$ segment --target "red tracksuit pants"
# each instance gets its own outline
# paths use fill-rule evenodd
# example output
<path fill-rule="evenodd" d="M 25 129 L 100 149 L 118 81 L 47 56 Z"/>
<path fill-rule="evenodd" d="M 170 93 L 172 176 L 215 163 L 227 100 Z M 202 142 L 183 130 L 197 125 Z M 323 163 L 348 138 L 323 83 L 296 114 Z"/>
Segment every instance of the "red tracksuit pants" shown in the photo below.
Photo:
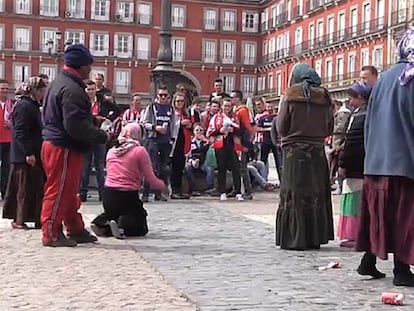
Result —
<path fill-rule="evenodd" d="M 83 155 L 68 149 L 54 145 L 46 141 L 42 144 L 41 157 L 43 165 L 47 178 L 45 186 L 41 214 L 41 218 L 43 241 L 47 242 L 56 240 L 64 222 L 67 233 L 78 233 L 84 229 L 84 223 L 81 215 L 78 211 L 81 205 L 80 199 L 78 195 L 79 188 L 83 166 Z"/>

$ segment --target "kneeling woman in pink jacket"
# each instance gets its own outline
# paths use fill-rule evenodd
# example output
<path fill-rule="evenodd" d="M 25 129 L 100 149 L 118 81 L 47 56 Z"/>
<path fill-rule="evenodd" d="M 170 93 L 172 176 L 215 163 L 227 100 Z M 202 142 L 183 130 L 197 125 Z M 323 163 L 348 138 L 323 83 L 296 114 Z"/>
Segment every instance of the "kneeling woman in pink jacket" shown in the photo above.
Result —
<path fill-rule="evenodd" d="M 154 174 L 149 156 L 145 148 L 141 146 L 139 142 L 141 138 L 141 127 L 136 123 L 130 123 L 124 127 L 118 139 L 119 145 L 110 149 L 108 152 L 106 161 L 107 173 L 103 195 L 103 203 L 104 213 L 96 217 L 92 222 L 91 227 L 97 236 L 113 236 L 117 238 L 122 238 L 125 236 L 145 236 L 148 232 L 147 219 L 146 221 L 147 213 L 139 196 L 139 191 L 144 177 L 153 189 L 165 191 L 165 186 L 162 180 L 158 179 Z"/>

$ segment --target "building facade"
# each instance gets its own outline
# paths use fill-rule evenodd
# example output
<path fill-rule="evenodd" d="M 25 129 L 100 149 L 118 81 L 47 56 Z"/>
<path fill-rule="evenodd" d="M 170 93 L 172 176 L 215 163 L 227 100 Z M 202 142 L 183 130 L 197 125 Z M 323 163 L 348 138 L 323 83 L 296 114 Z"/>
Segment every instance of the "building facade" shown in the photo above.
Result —
<path fill-rule="evenodd" d="M 322 77 L 324 85 L 332 91 L 334 97 L 341 98 L 346 96 L 346 88 L 358 78 L 361 65 L 373 65 L 382 71 L 395 60 L 395 43 L 412 20 L 412 3 L 408 0 L 394 1 L 386 0 L 235 0 L 173 0 L 171 16 L 172 20 L 172 33 L 173 67 L 188 71 L 203 96 L 212 92 L 213 81 L 218 77 L 224 78 L 226 92 L 238 87 L 248 96 L 259 94 L 270 100 L 278 101 L 288 85 L 293 66 L 299 62 L 309 62 Z M 53 79 L 62 63 L 61 55 L 66 43 L 83 43 L 89 47 L 96 59 L 92 73 L 103 73 L 108 87 L 112 89 L 117 100 L 128 101 L 131 92 L 138 92 L 146 99 L 150 100 L 150 73 L 156 64 L 159 40 L 161 1 L 105 0 L 0 0 L 0 76 L 15 84 L 21 83 L 31 75 L 45 73 Z"/>

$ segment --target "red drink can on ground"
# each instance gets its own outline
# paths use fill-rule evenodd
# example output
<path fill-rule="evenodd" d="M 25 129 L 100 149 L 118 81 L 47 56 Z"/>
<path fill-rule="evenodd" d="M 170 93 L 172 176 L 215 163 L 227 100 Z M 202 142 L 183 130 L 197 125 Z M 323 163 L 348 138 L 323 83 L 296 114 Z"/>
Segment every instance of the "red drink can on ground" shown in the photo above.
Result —
<path fill-rule="evenodd" d="M 404 303 L 404 296 L 402 293 L 392 292 L 385 292 L 381 294 L 381 299 L 384 304 L 397 305 L 403 305 Z"/>

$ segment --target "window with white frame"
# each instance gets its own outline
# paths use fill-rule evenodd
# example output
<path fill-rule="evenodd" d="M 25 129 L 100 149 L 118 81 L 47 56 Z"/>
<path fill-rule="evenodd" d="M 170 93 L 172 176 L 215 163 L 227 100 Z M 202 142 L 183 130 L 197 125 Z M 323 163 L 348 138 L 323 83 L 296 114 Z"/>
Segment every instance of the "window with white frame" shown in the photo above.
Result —
<path fill-rule="evenodd" d="M 103 21 L 108 21 L 109 19 L 110 5 L 110 1 L 108 0 L 91 0 L 91 19 Z"/>
<path fill-rule="evenodd" d="M 272 90 L 274 87 L 274 78 L 272 73 L 271 73 L 268 75 L 267 84 L 268 82 L 267 87 L 268 85 L 267 89 L 269 90 Z"/>
<path fill-rule="evenodd" d="M 171 44 L 173 57 L 173 61 L 175 61 L 182 62 L 184 59 L 184 53 L 185 47 L 184 49 L 185 43 L 185 39 L 181 38 L 172 38 Z"/>
<path fill-rule="evenodd" d="M 203 43 L 203 62 L 208 63 L 215 63 L 217 58 L 216 56 L 217 54 L 217 44 L 216 40 L 204 40 Z"/>
<path fill-rule="evenodd" d="M 244 42 L 243 45 L 243 64 L 246 65 L 254 65 L 256 62 L 256 43 L 254 42 Z"/>
<path fill-rule="evenodd" d="M 2 25 L 0 25 L 0 50 L 3 49 L 4 45 L 4 26 Z"/>
<path fill-rule="evenodd" d="M 321 60 L 317 60 L 315 63 L 315 71 L 318 73 L 319 77 L 322 77 L 322 64 Z"/>
<path fill-rule="evenodd" d="M 312 48 L 314 47 L 315 37 L 315 26 L 314 24 L 310 24 L 309 27 L 308 38 L 309 36 L 309 47 Z"/>
<path fill-rule="evenodd" d="M 373 66 L 377 68 L 379 70 L 381 70 L 383 66 L 383 48 L 381 47 L 376 47 L 373 51 Z"/>
<path fill-rule="evenodd" d="M 222 30 L 225 31 L 236 31 L 236 11 L 232 10 L 223 10 L 223 17 Z"/>
<path fill-rule="evenodd" d="M 276 95 L 279 96 L 281 95 L 282 83 L 282 74 L 281 72 L 277 72 L 276 77 Z"/>
<path fill-rule="evenodd" d="M 90 50 L 94 56 L 108 56 L 109 48 L 109 35 L 104 33 L 91 33 L 90 36 L 90 47 L 89 45 Z"/>
<path fill-rule="evenodd" d="M 344 76 L 344 60 L 343 56 L 339 57 L 338 57 L 336 61 L 336 75 L 338 80 L 343 80 Z"/>
<path fill-rule="evenodd" d="M 262 52 L 262 56 L 268 56 L 269 50 L 268 46 L 269 47 L 268 41 L 264 41 L 263 43 Z"/>
<path fill-rule="evenodd" d="M 150 37 L 148 36 L 137 36 L 136 41 L 137 58 L 142 60 L 146 60 L 149 59 L 150 55 Z"/>
<path fill-rule="evenodd" d="M 269 27 L 268 26 L 268 20 L 269 16 L 268 15 L 268 11 L 266 10 L 262 12 L 261 13 L 261 30 L 263 31 L 267 31 Z"/>
<path fill-rule="evenodd" d="M 242 76 L 241 80 L 241 89 L 244 95 L 247 97 L 254 95 L 255 91 L 256 83 L 256 77 L 254 76 L 249 76 L 245 75 L 247 76 Z"/>
<path fill-rule="evenodd" d="M 115 70 L 115 79 L 114 83 L 115 87 L 115 93 L 120 94 L 128 94 L 130 90 L 131 74 L 132 73 L 128 70 Z"/>
<path fill-rule="evenodd" d="M 126 22 L 133 22 L 134 14 L 134 2 L 128 1 L 122 1 L 117 3 L 117 17 L 119 21 Z"/>
<path fill-rule="evenodd" d="M 266 88 L 266 78 L 265 76 L 262 76 L 258 77 L 257 87 L 259 92 L 264 91 Z"/>
<path fill-rule="evenodd" d="M 185 25 L 185 6 L 177 5 L 173 5 L 171 11 L 171 26 L 174 27 L 184 27 Z"/>
<path fill-rule="evenodd" d="M 152 11 L 152 7 L 150 3 L 139 3 L 138 6 L 138 24 L 147 25 L 151 24 Z"/>
<path fill-rule="evenodd" d="M 65 36 L 66 42 L 70 42 L 72 44 L 83 44 L 85 43 L 85 39 L 84 36 L 85 36 L 84 32 L 80 30 L 67 30 L 65 34 Z"/>
<path fill-rule="evenodd" d="M 365 66 L 370 65 L 369 54 L 369 49 L 361 49 L 361 67 Z"/>
<path fill-rule="evenodd" d="M 65 17 L 68 18 L 72 18 L 81 19 L 85 18 L 85 0 L 67 0 L 67 9 L 65 13 Z"/>
<path fill-rule="evenodd" d="M 39 72 L 43 74 L 46 74 L 49 78 L 49 82 L 53 81 L 55 79 L 57 72 L 57 67 L 56 65 L 44 64 L 40 64 L 39 67 Z"/>
<path fill-rule="evenodd" d="M 59 10 L 59 1 L 57 0 L 41 0 L 40 3 L 40 15 L 47 16 L 55 17 L 58 16 Z"/>
<path fill-rule="evenodd" d="M 0 12 L 4 12 L 5 8 L 5 0 L 0 0 Z"/>
<path fill-rule="evenodd" d="M 5 79 L 4 66 L 4 62 L 0 62 L 0 79 Z"/>
<path fill-rule="evenodd" d="M 317 33 L 318 41 L 321 42 L 325 39 L 323 37 L 324 35 L 324 25 L 323 21 L 318 21 L 317 28 Z"/>
<path fill-rule="evenodd" d="M 16 51 L 29 51 L 31 46 L 31 32 L 30 28 L 26 27 L 21 27 L 17 26 L 19 27 L 15 27 L 15 31 L 14 36 L 15 40 L 14 45 Z"/>
<path fill-rule="evenodd" d="M 277 15 L 278 15 L 277 11 L 277 7 L 276 6 L 272 8 L 272 27 L 275 27 L 276 25 Z"/>
<path fill-rule="evenodd" d="M 223 86 L 224 92 L 230 93 L 231 91 L 235 89 L 235 76 L 233 75 L 222 75 L 221 78 L 223 81 Z"/>
<path fill-rule="evenodd" d="M 41 51 L 45 53 L 48 52 L 50 46 L 49 45 L 48 41 L 53 41 L 53 47 L 56 47 L 56 33 L 57 29 L 49 29 L 41 28 L 41 40 L 40 45 L 41 47 Z M 52 51 L 55 52 L 57 51 Z"/>
<path fill-rule="evenodd" d="M 222 41 L 222 50 L 221 54 L 222 58 L 222 62 L 225 64 L 233 64 L 235 61 L 235 42 L 233 41 Z"/>
<path fill-rule="evenodd" d="M 245 32 L 258 32 L 258 20 L 259 16 L 258 13 L 247 12 L 243 12 L 242 15 L 242 31 Z"/>
<path fill-rule="evenodd" d="M 27 15 L 31 14 L 31 0 L 15 0 L 15 13 L 19 14 L 23 14 Z"/>
<path fill-rule="evenodd" d="M 204 10 L 204 29 L 207 30 L 216 30 L 217 28 L 217 11 L 216 9 L 212 9 L 208 8 Z"/>
<path fill-rule="evenodd" d="M 30 64 L 14 63 L 13 64 L 13 73 L 15 85 L 16 87 L 20 85 L 21 85 L 21 83 L 27 80 L 30 76 Z"/>
<path fill-rule="evenodd" d="M 353 52 L 353 54 L 349 54 L 348 57 L 348 73 L 355 73 L 356 71 L 356 56 Z"/>
<path fill-rule="evenodd" d="M 116 33 L 114 36 L 114 55 L 121 58 L 128 58 L 132 57 L 133 43 L 133 36 L 132 34 L 128 34 Z"/>
<path fill-rule="evenodd" d="M 327 81 L 332 81 L 333 75 L 333 65 L 332 60 L 326 60 L 325 66 L 326 64 L 325 70 L 326 68 L 325 72 L 325 76 L 327 79 Z"/>

